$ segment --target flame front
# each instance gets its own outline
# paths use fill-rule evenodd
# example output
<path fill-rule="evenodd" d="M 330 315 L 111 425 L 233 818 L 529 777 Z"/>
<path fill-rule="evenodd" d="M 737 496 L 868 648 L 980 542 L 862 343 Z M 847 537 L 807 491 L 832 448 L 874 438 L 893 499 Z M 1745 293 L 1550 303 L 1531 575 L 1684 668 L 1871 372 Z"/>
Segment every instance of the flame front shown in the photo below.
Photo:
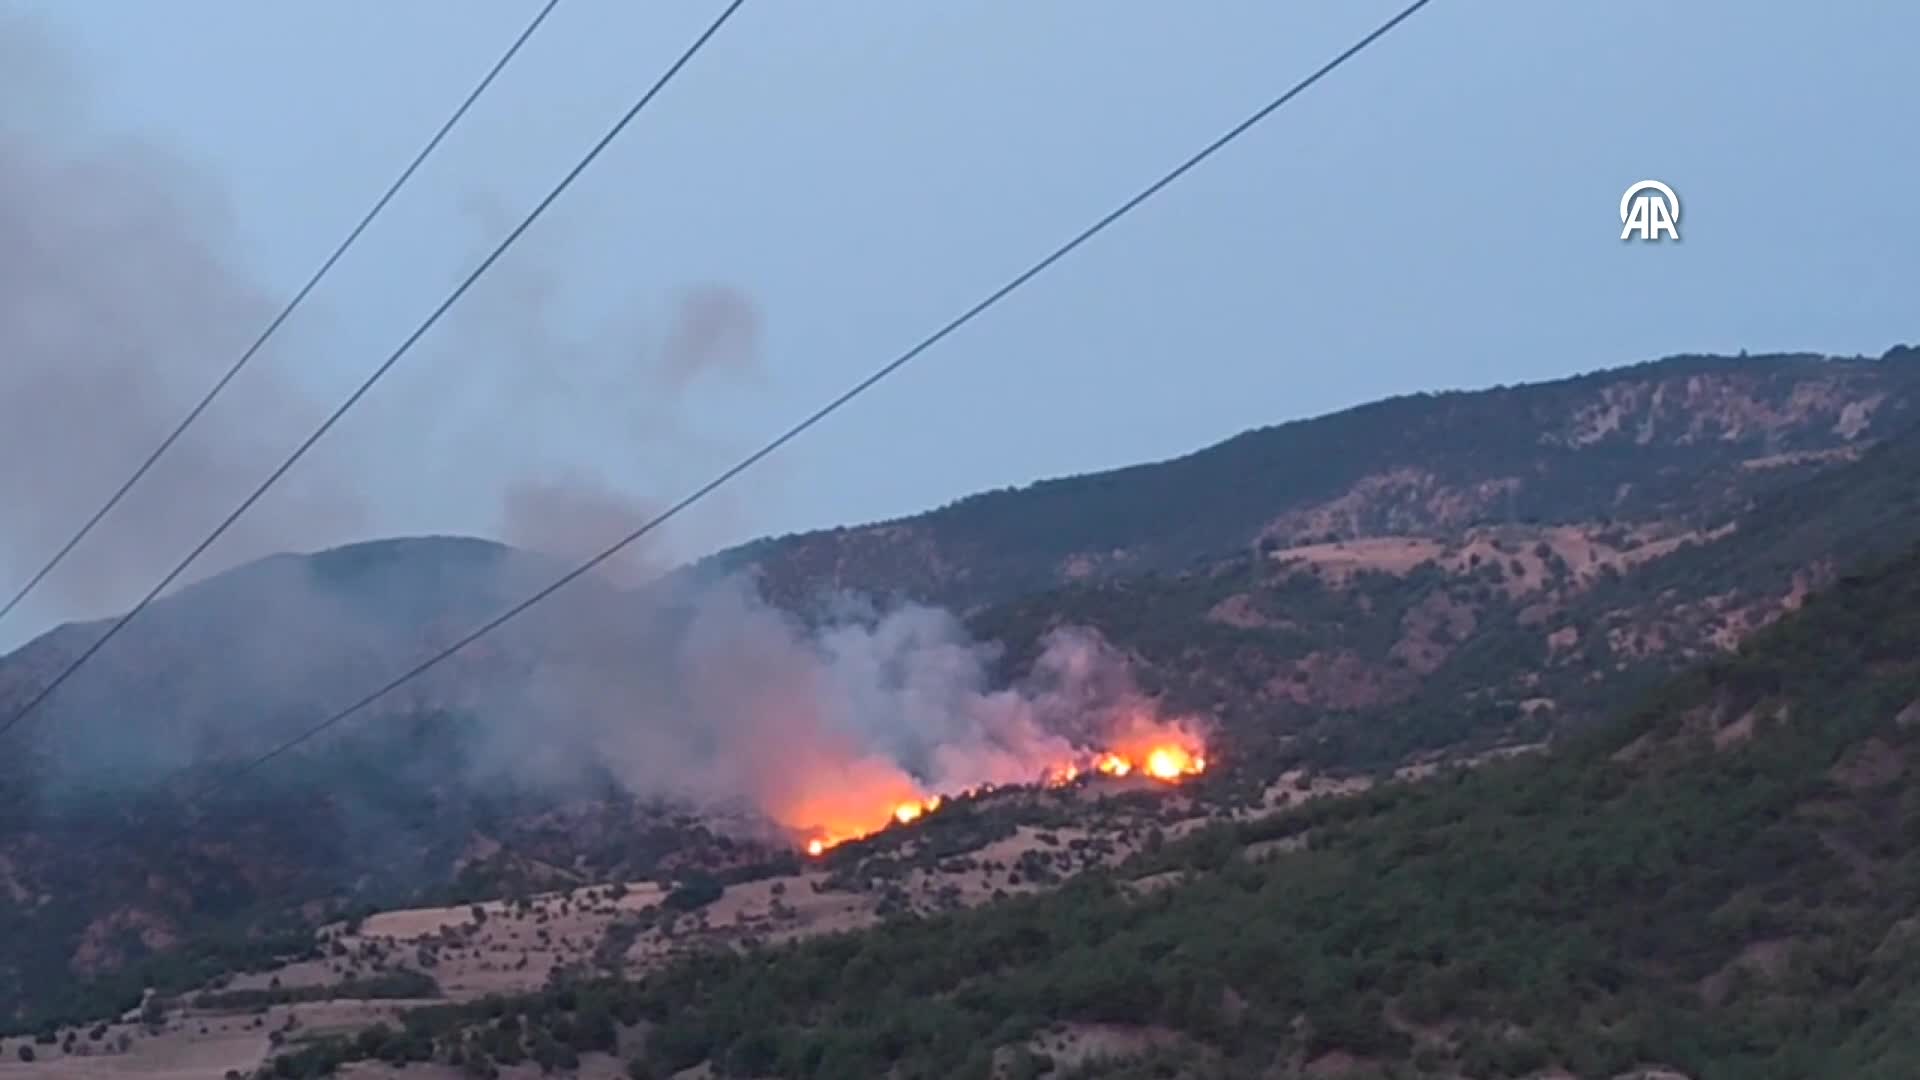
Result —
<path fill-rule="evenodd" d="M 1177 746 L 1154 747 L 1148 754 L 1145 765 L 1146 771 L 1156 779 L 1175 780 L 1182 776 L 1197 774 L 1205 770 L 1205 758 Z"/>
<path fill-rule="evenodd" d="M 903 802 L 894 807 L 893 816 L 897 824 L 906 825 L 939 808 L 943 801 L 942 796 L 934 795 L 921 800 Z"/>
<path fill-rule="evenodd" d="M 1050 765 L 1039 773 L 1039 786 L 1060 789 L 1094 777 L 1125 778 L 1136 774 L 1169 785 L 1204 772 L 1208 766 L 1197 741 L 1191 738 L 1172 738 L 1157 732 L 1158 738 L 1150 738 L 1128 748 L 1102 751 L 1077 760 Z M 888 819 L 875 814 L 867 819 L 882 821 L 876 827 L 856 829 L 843 834 L 819 831 L 805 842 L 808 855 L 816 857 L 847 841 L 871 836 L 889 827 L 910 825 L 939 810 L 946 799 L 937 794 L 893 802 Z M 994 790 L 993 785 L 985 784 L 958 794 L 965 796 L 983 795 Z"/>

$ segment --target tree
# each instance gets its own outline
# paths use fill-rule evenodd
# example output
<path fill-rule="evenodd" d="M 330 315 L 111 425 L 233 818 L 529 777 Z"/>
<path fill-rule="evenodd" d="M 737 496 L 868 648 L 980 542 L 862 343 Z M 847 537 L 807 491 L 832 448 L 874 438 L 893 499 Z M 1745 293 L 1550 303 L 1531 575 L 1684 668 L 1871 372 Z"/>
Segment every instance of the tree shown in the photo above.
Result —
<path fill-rule="evenodd" d="M 662 904 L 667 909 L 685 912 L 695 911 L 716 901 L 724 895 L 725 886 L 710 876 L 698 875 L 686 879 L 663 899 Z"/>

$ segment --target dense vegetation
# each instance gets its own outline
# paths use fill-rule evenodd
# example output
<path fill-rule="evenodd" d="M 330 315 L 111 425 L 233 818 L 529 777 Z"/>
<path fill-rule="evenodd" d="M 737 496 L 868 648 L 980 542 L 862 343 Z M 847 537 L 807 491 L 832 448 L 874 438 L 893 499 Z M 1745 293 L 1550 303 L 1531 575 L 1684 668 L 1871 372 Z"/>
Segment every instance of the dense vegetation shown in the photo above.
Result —
<path fill-rule="evenodd" d="M 16 870 L 33 868 L 41 892 L 61 901 L 41 902 L 0 891 L 0 1033 L 90 1022 L 135 1007 L 145 986 L 170 995 L 191 990 L 224 971 L 249 970 L 308 951 L 315 922 L 385 907 L 519 897 L 577 881 L 580 872 L 598 879 L 638 880 L 673 864 L 759 877 L 791 867 L 793 855 L 721 836 L 682 810 L 667 811 L 611 792 L 585 805 L 563 804 L 547 793 L 501 782 L 479 792 L 465 789 L 470 749 L 464 716 L 435 713 L 405 717 L 315 748 L 293 768 L 255 773 L 191 806 L 180 791 L 160 789 L 130 801 L 125 792 L 109 791 L 39 803 L 6 823 L 28 838 L 9 847 L 0 831 L 0 851 Z M 498 837 L 510 846 L 488 858 L 461 861 L 474 832 Z M 75 943 L 92 939 L 95 973 L 75 969 Z"/>
<path fill-rule="evenodd" d="M 1184 884 L 1141 892 L 1115 876 L 1085 875 L 1055 893 L 784 948 L 697 956 L 657 977 L 417 1014 L 420 1039 L 471 1056 L 476 1038 L 518 1033 L 519 1052 L 611 1017 L 648 1026 L 637 1075 L 656 1075 L 707 1060 L 725 1075 L 987 1077 L 997 1053 L 1020 1047 L 1023 1069 L 1065 1024 L 1104 1024 L 1174 1033 L 1159 1075 L 1273 1075 L 1339 1052 L 1384 1075 L 1522 1077 L 1552 1065 L 1604 1078 L 1638 1063 L 1663 1062 L 1701 1080 L 1792 1080 L 1819 1075 L 1890 1080 L 1920 1071 L 1920 790 L 1903 781 L 1920 755 L 1920 553 L 1868 574 L 1854 575 L 1734 656 L 1670 683 L 1627 717 L 1548 758 L 1474 771 L 1202 834 L 1141 859 L 1128 875 L 1184 874 Z M 1284 841 L 1305 843 L 1297 854 L 1272 853 Z M 1078 1075 L 1131 1075 L 1116 1067 Z"/>
<path fill-rule="evenodd" d="M 91 979 L 76 978 L 57 955 L 46 961 L 49 977 L 36 984 L 29 984 L 31 1006 L 10 1019 L 0 1019 L 0 1036 L 32 1033 L 45 1036 L 62 1027 L 76 1027 L 121 1015 L 139 1007 L 148 990 L 164 997 L 182 994 L 234 973 L 266 971 L 294 961 L 316 958 L 321 955 L 311 933 L 295 930 L 236 937 L 210 932 L 179 948 L 155 953 L 149 952 L 114 971 Z M 9 936 L 32 924 L 18 921 L 0 908 L 0 938 L 25 949 L 30 939 Z"/>

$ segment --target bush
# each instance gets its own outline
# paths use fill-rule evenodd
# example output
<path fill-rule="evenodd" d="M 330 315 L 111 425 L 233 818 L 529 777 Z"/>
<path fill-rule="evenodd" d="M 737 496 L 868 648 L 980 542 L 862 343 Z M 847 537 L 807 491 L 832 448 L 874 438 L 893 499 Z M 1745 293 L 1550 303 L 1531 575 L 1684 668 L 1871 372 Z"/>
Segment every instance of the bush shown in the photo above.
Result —
<path fill-rule="evenodd" d="M 724 895 L 725 887 L 716 880 L 705 876 L 701 876 L 683 881 L 663 899 L 662 905 L 671 911 L 690 912 L 706 906 L 718 900 Z"/>

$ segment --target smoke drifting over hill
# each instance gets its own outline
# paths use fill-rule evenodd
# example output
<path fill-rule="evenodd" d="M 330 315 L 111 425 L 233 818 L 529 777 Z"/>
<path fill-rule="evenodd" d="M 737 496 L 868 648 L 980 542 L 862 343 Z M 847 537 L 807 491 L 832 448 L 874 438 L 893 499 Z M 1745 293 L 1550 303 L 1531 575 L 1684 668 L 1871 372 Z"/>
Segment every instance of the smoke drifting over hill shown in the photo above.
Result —
<path fill-rule="evenodd" d="M 740 580 L 619 594 L 591 582 L 377 711 L 451 707 L 479 719 L 484 769 L 554 786 L 608 773 L 634 793 L 746 804 L 794 826 L 856 820 L 894 795 L 1024 779 L 1073 749 L 1059 734 L 1113 691 L 1110 659 L 1084 638 L 1059 637 L 1027 690 L 991 688 L 988 652 L 946 612 L 912 606 L 883 612 L 850 608 L 815 628 L 762 604 Z M 8 515 L 0 542 L 8 583 L 23 580 L 117 484 L 272 317 L 275 305 L 229 257 L 235 238 L 206 185 L 156 147 L 74 138 L 88 118 L 48 69 L 59 55 L 26 35 L 9 34 L 10 48 L 38 61 L 5 65 L 0 94 L 49 102 L 31 124 L 9 111 L 0 140 L 0 500 L 34 512 Z M 429 456 L 486 477 L 506 540 L 573 559 L 597 552 L 657 512 L 666 496 L 631 482 L 717 455 L 690 422 L 687 395 L 703 380 L 757 376 L 760 315 L 738 290 L 710 284 L 684 290 L 659 334 L 640 326 L 642 303 L 588 325 L 563 303 L 568 283 L 551 241 L 505 258 L 448 321 L 460 386 L 408 378 L 378 388 L 348 454 L 320 449 L 241 522 L 194 577 L 276 550 L 307 549 L 377 527 L 384 499 L 403 497 L 387 462 Z M 201 760 L 250 749 L 352 699 L 551 577 L 556 569 L 503 557 L 477 562 L 449 548 L 354 567 L 351 551 L 311 564 L 276 560 L 206 584 L 145 617 L 49 706 L 63 775 L 159 776 Z M 312 400 L 292 374 L 325 324 L 306 317 L 288 325 L 288 348 L 271 346 L 46 587 L 55 607 L 99 612 L 131 603 L 271 468 L 332 403 Z M 76 631 L 0 680 L 2 696 L 18 700 L 86 635 Z M 613 568 L 629 584 L 669 565 L 655 543 Z M 489 207 L 475 230 L 489 247 L 518 211 Z M 132 702 L 167 718 L 125 731 Z"/>
<path fill-rule="evenodd" d="M 1165 738 L 1199 751 L 1205 732 L 1162 716 L 1133 683 L 1126 660 L 1090 631 L 1062 627 L 1047 637 L 1033 666 L 1009 686 L 997 674 L 999 654 L 947 611 L 908 603 L 882 608 L 849 599 L 811 621 L 763 603 L 749 579 L 678 576 L 635 591 L 587 577 L 339 727 L 257 778 L 260 791 L 318 788 L 358 829 L 380 821 L 387 793 L 417 783 L 443 799 L 513 789 L 575 802 L 615 788 L 640 799 L 754 813 L 791 830 L 850 837 L 880 827 L 899 804 L 990 784 L 1033 783 L 1106 750 Z M 33 731 L 46 756 L 34 769 L 36 787 L 49 796 L 146 789 L 201 766 L 251 758 L 355 700 L 560 573 L 561 565 L 484 541 L 435 538 L 365 543 L 304 557 L 278 557 L 225 573 L 163 601 L 50 702 Z M 0 707 L 12 708 L 91 636 L 91 627 L 49 636 L 0 663 Z M 327 779 L 338 765 L 354 771 L 349 789 L 374 793 L 363 807 Z M 438 735 L 407 736 L 422 717 Z"/>
<path fill-rule="evenodd" d="M 23 19 L 13 18 L 0 27 L 8 56 L 0 64 L 0 99 L 34 102 L 34 109 L 7 108 L 0 122 L 0 497 L 10 509 L 0 530 L 0 559 L 8 594 L 60 545 L 153 447 L 273 313 L 264 298 L 246 286 L 228 257 L 230 230 L 206 190 L 162 149 L 130 142 L 84 139 L 87 117 L 54 53 Z M 47 583 L 65 607 L 97 610 L 151 584 L 256 478 L 282 433 L 311 422 L 305 410 L 270 377 L 235 387 L 235 397 L 171 455 L 77 554 L 84 565 Z M 269 508 L 238 526 L 228 551 L 256 553 L 301 542 L 321 527 L 334 534 L 362 526 L 367 506 L 353 489 L 328 476 L 302 475 Z"/>
<path fill-rule="evenodd" d="M 554 317 L 531 310 L 550 329 L 528 328 L 546 343 L 526 351 L 526 356 L 569 357 L 569 374 L 560 387 L 545 390 L 550 408 L 545 416 L 518 418 L 523 427 L 543 426 L 546 431 L 588 426 L 605 454 L 606 466 L 584 463 L 572 455 L 545 461 L 527 455 L 500 465 L 504 482 L 500 505 L 501 536 L 512 544 L 576 560 L 591 557 L 658 516 L 679 492 L 651 483 L 643 493 L 615 480 L 615 476 L 681 479 L 688 466 L 717 459 L 719 449 L 689 428 L 686 395 L 700 380 L 749 377 L 759 374 L 759 316 L 751 301 L 733 288 L 709 284 L 683 293 L 661 347 L 652 358 L 640 344 L 606 341 L 591 347 L 569 349 L 551 329 Z M 604 570 L 623 583 L 636 584 L 667 571 L 689 548 L 652 535 L 609 560 Z M 703 535 L 728 509 L 731 492 L 723 490 L 703 503 L 693 535 Z"/>
<path fill-rule="evenodd" d="M 744 579 L 730 578 L 692 589 L 677 638 L 661 654 L 631 658 L 612 683 L 570 676 L 538 683 L 540 725 L 493 723 L 488 730 L 492 767 L 556 781 L 608 772 L 631 792 L 676 795 L 699 803 L 748 805 L 785 826 L 847 835 L 877 828 L 899 803 L 978 786 L 1040 782 L 1050 770 L 1150 728 L 1172 731 L 1133 683 L 1124 660 L 1090 632 L 1066 627 L 1051 634 L 1031 671 L 1014 686 L 995 686 L 996 648 L 973 639 L 952 613 L 913 604 L 881 610 L 850 602 L 824 624 L 811 625 L 763 603 Z"/>
<path fill-rule="evenodd" d="M 189 581 L 276 551 L 305 550 L 366 536 L 437 488 L 458 491 L 460 521 L 475 522 L 475 506 L 492 505 L 500 532 L 515 544 L 574 557 L 598 550 L 645 519 L 725 449 L 705 442 L 685 421 L 684 395 L 703 380 L 755 374 L 761 322 L 752 301 L 728 285 L 696 285 L 676 297 L 632 296 L 613 317 L 555 309 L 568 288 L 567 241 L 542 223 L 539 240 L 510 253 L 337 432 L 331 434 L 188 573 Z M 0 99 L 21 104 L 0 115 L 0 500 L 12 509 L 0 526 L 0 594 L 12 595 L 119 485 L 265 327 L 287 297 L 258 287 L 236 255 L 240 240 L 214 186 L 162 146 L 103 135 L 62 52 L 25 18 L 0 16 Z M 204 416 L 43 587 L 25 616 L 73 618 L 130 605 L 252 490 L 338 402 L 334 389 L 317 396 L 318 372 L 363 376 L 384 357 L 340 350 L 328 310 L 304 306 Z M 476 224 L 477 248 L 490 249 L 525 209 L 517 205 Z M 668 554 L 657 539 L 617 568 L 634 578 L 663 569 Z M 572 328 L 598 317 L 603 324 L 584 336 Z M 414 367 L 431 370 L 432 379 L 405 378 Z M 407 225 L 384 217 L 375 230 Z"/>
<path fill-rule="evenodd" d="M 848 604 L 823 623 L 809 625 L 762 603 L 744 580 L 683 579 L 636 591 L 616 588 L 659 576 L 674 555 L 650 538 L 603 579 L 586 581 L 338 731 L 339 739 L 403 713 L 447 712 L 477 734 L 473 781 L 503 776 L 563 792 L 611 779 L 635 794 L 750 807 L 790 827 L 867 828 L 897 800 L 987 783 L 1032 782 L 1047 766 L 1100 745 L 1089 727 L 1149 715 L 1118 659 L 1085 634 L 1058 633 L 1024 686 L 994 687 L 991 653 L 946 612 L 912 605 L 880 611 Z M 708 283 L 683 290 L 651 332 L 639 299 L 609 314 L 569 308 L 564 246 L 550 236 L 504 258 L 451 316 L 425 371 L 380 384 L 361 411 L 244 518 L 188 581 L 281 550 L 306 550 L 366 534 L 439 471 L 496 508 L 500 532 L 514 546 L 574 559 L 596 553 L 658 512 L 686 476 L 721 454 L 692 421 L 691 394 L 711 380 L 758 377 L 761 315 L 738 289 Z M 32 116 L 0 115 L 0 501 L 23 509 L 0 524 L 0 590 L 9 593 L 73 532 L 268 323 L 282 299 L 257 289 L 232 255 L 237 240 L 208 185 L 158 147 L 88 138 L 89 119 L 45 42 L 9 23 L 0 97 L 44 103 Z M 109 646 L 36 717 L 46 790 L 146 784 L 199 764 L 250 756 L 347 704 L 553 578 L 559 567 L 490 545 L 421 540 L 254 563 L 166 599 Z M 325 311 L 295 320 L 44 588 L 40 611 L 93 614 L 125 608 L 171 567 L 333 407 L 302 382 L 328 348 Z M 104 627 L 97 623 L 55 634 L 0 665 L 0 706 L 10 712 Z M 476 230 L 488 250 L 522 210 L 487 207 Z M 381 358 L 325 358 L 359 376 Z"/>

